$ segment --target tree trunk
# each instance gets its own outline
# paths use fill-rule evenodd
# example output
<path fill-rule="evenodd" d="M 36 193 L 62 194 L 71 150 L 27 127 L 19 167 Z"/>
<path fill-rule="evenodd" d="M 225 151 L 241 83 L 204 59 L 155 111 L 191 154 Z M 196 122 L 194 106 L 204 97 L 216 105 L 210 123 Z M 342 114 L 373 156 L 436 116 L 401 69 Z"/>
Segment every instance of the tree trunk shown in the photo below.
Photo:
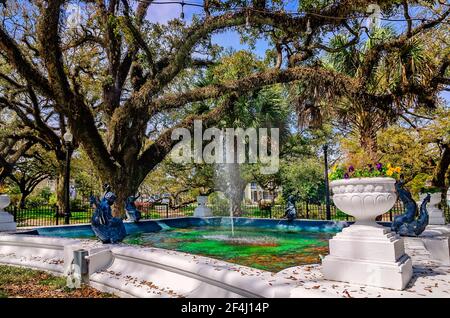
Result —
<path fill-rule="evenodd" d="M 21 195 L 19 204 L 19 208 L 24 209 L 26 208 L 26 199 L 29 195 L 31 192 L 25 190 L 21 190 Z"/>
<path fill-rule="evenodd" d="M 125 200 L 131 195 L 135 195 L 138 191 L 139 186 L 143 181 L 145 177 L 139 170 L 128 167 L 128 169 L 125 169 L 114 175 L 112 180 L 106 182 L 111 185 L 111 191 L 115 193 L 116 197 L 116 201 L 112 208 L 113 210 L 113 216 L 117 217 L 121 217 L 125 215 Z"/>
<path fill-rule="evenodd" d="M 59 214 L 60 215 L 64 215 L 64 206 L 65 190 L 64 186 L 65 168 L 65 162 L 60 160 L 58 163 L 57 171 L 56 186 L 56 198 Z"/>
<path fill-rule="evenodd" d="M 438 187 L 442 189 L 441 198 L 444 203 L 446 200 L 446 190 L 450 184 L 449 185 L 450 181 L 446 183 L 446 174 L 447 176 L 447 180 L 450 180 L 450 173 L 447 173 L 449 169 L 450 163 L 450 144 L 443 144 L 443 150 L 442 155 L 440 159 L 437 164 L 433 174 L 432 185 Z"/>
<path fill-rule="evenodd" d="M 450 144 L 444 144 L 443 146 L 443 150 L 442 155 L 440 159 L 437 164 L 433 174 L 432 185 L 444 189 L 446 185 L 445 183 L 446 179 L 446 174 L 448 170 L 450 163 Z"/>
<path fill-rule="evenodd" d="M 242 211 L 241 205 L 243 200 L 244 195 L 244 191 L 243 190 L 241 191 L 236 191 L 236 192 L 230 199 L 231 210 L 233 214 L 233 216 L 242 216 L 243 212 Z"/>
<path fill-rule="evenodd" d="M 360 138 L 359 137 L 360 145 L 364 151 L 365 151 L 369 158 L 371 162 L 375 163 L 376 162 L 378 158 L 377 157 L 378 146 L 377 141 L 377 135 L 376 131 L 373 130 L 375 129 L 366 129 L 368 130 L 361 131 L 359 132 Z"/>

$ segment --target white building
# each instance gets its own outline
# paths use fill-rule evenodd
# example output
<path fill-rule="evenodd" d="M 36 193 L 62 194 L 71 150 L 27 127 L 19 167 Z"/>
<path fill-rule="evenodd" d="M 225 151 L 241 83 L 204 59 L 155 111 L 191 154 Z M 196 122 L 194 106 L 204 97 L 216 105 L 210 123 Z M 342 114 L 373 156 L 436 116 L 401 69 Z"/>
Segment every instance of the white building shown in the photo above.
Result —
<path fill-rule="evenodd" d="M 252 182 L 247 184 L 244 191 L 244 200 L 245 202 L 249 202 L 252 204 L 257 204 L 259 201 L 264 200 L 269 200 L 267 201 L 275 200 L 280 194 L 281 196 L 281 187 L 279 187 L 272 193 L 263 189 L 256 182 Z"/>

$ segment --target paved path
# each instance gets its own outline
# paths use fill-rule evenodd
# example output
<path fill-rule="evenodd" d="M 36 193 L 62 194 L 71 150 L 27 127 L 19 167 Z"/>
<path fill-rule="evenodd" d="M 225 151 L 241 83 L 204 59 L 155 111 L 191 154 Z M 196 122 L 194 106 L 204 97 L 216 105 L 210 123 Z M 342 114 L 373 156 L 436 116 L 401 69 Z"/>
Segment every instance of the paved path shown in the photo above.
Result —
<path fill-rule="evenodd" d="M 325 281 L 320 270 L 321 265 L 301 266 L 287 269 L 276 274 L 276 283 L 288 285 L 293 288 L 290 293 L 290 297 L 303 297 L 311 295 L 315 295 L 325 297 L 369 297 L 373 298 L 382 297 L 450 297 L 450 266 L 443 266 L 438 263 L 430 260 L 430 256 L 420 238 L 405 238 L 405 245 L 406 253 L 411 256 L 413 263 L 413 277 L 405 290 L 401 291 L 350 284 L 339 282 Z"/>

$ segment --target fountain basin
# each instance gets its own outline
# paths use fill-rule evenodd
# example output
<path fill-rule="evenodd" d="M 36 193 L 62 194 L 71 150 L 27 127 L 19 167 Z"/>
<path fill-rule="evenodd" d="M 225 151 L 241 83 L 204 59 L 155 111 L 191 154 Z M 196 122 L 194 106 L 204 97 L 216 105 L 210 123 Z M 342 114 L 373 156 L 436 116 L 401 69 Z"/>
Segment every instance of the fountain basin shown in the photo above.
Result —
<path fill-rule="evenodd" d="M 267 219 L 234 218 L 235 235 L 232 235 L 230 229 L 231 219 L 227 217 L 217 217 L 205 218 L 188 217 L 172 219 L 149 220 L 136 223 L 124 222 L 128 235 L 123 243 L 146 247 L 160 248 L 204 256 L 237 264 L 273 272 L 277 272 L 286 268 L 299 265 L 319 263 L 321 256 L 328 254 L 328 240 L 348 224 L 344 222 L 322 221 L 298 220 L 291 222 Z M 33 228 L 34 233 L 42 236 L 96 240 L 89 225 L 70 225 Z"/>

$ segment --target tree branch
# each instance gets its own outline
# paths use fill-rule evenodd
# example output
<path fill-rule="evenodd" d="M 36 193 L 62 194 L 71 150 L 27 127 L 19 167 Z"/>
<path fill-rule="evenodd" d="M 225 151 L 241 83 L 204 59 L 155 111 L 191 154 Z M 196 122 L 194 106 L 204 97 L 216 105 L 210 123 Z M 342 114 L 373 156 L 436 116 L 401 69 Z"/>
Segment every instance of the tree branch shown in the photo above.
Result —
<path fill-rule="evenodd" d="M 199 88 L 183 93 L 168 93 L 150 103 L 149 108 L 150 116 L 165 110 L 178 108 L 188 103 L 200 101 L 212 98 L 216 98 L 232 92 L 244 92 L 258 89 L 264 86 L 280 83 L 286 83 L 294 81 L 307 81 L 313 85 L 318 85 L 332 89 L 339 95 L 352 94 L 357 92 L 356 80 L 339 73 L 319 68 L 307 67 L 298 66 L 284 70 L 274 69 L 264 72 L 251 75 L 243 79 Z"/>

